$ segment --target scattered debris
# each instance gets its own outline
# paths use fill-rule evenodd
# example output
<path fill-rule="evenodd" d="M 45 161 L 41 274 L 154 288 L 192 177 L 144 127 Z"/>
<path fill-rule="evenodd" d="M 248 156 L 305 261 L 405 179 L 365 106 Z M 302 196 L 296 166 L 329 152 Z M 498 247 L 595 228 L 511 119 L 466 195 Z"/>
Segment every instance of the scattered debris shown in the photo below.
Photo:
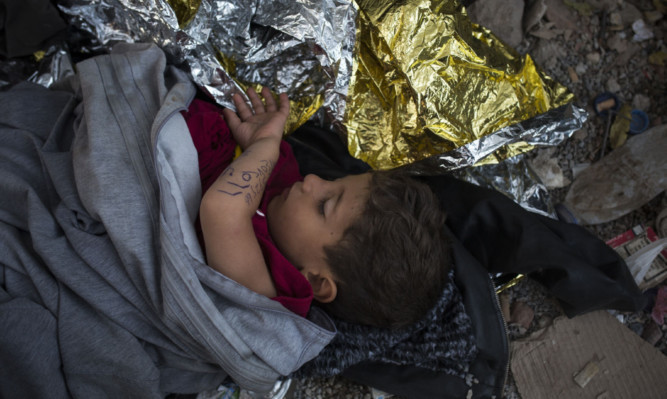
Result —
<path fill-rule="evenodd" d="M 651 316 L 654 322 L 661 326 L 663 325 L 665 320 L 665 316 L 667 316 L 667 286 L 662 286 L 658 291 L 656 297 L 655 303 L 652 311 Z"/>
<path fill-rule="evenodd" d="M 519 325 L 521 327 L 527 330 L 531 325 L 534 318 L 534 311 L 529 305 L 524 302 L 520 301 L 516 301 L 513 305 L 511 310 L 510 323 Z"/>
<path fill-rule="evenodd" d="M 639 225 L 607 241 L 606 244 L 613 248 L 625 259 L 636 254 L 643 249 L 648 247 L 654 243 L 659 242 L 659 239 L 652 228 Z M 637 265 L 637 270 L 630 269 L 632 274 L 638 276 L 641 271 L 642 276 L 637 283 L 640 289 L 645 290 L 656 286 L 667 278 L 667 250 L 656 250 L 656 254 L 646 261 Z"/>
<path fill-rule="evenodd" d="M 628 104 L 623 104 L 617 113 L 613 123 L 610 129 L 609 135 L 611 148 L 614 149 L 621 147 L 627 140 L 627 134 L 630 129 L 631 115 L 632 107 Z"/>
<path fill-rule="evenodd" d="M 654 346 L 659 342 L 663 335 L 660 326 L 653 321 L 654 320 L 649 320 L 646 324 L 642 333 L 641 336 L 646 342 Z"/>
<path fill-rule="evenodd" d="M 587 384 L 591 381 L 600 370 L 599 364 L 597 360 L 592 360 L 585 365 L 583 369 L 578 372 L 574 376 L 574 382 L 582 388 L 585 388 Z"/>
<path fill-rule="evenodd" d="M 571 183 L 570 180 L 565 177 L 556 157 L 554 157 L 555 152 L 555 148 L 548 148 L 544 149 L 541 149 L 536 157 L 529 161 L 531 167 L 538 176 L 544 185 L 549 189 L 565 187 Z"/>

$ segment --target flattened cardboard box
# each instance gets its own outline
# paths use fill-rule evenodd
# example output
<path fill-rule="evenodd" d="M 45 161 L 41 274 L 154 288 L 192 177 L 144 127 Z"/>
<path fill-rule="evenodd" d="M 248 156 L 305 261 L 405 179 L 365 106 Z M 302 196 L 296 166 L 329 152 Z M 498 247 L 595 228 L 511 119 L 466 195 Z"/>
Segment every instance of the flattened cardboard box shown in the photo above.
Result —
<path fill-rule="evenodd" d="M 667 357 L 622 324 L 606 311 L 599 311 L 569 319 L 563 316 L 555 319 L 553 324 L 525 339 L 513 342 L 511 368 L 522 399 L 576 399 L 580 398 L 603 399 L 653 399 L 667 399 Z"/>

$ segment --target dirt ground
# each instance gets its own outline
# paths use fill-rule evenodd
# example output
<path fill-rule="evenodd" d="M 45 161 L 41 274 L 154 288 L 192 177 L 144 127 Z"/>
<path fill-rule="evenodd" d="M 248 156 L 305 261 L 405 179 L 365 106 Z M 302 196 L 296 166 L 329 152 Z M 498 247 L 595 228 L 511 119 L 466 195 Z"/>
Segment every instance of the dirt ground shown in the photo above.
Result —
<path fill-rule="evenodd" d="M 473 21 L 487 27 L 522 54 L 529 54 L 546 73 L 570 89 L 576 96 L 576 104 L 589 111 L 589 118 L 584 127 L 569 139 L 555 148 L 535 151 L 530 156 L 556 160 L 562 174 L 562 187 L 552 187 L 550 193 L 554 204 L 562 202 L 574 178 L 573 171 L 584 165 L 598 162 L 603 144 L 605 155 L 613 151 L 608 140 L 604 143 L 606 120 L 594 113 L 594 99 L 603 92 L 610 92 L 616 95 L 620 102 L 641 110 L 649 116 L 650 126 L 664 125 L 667 106 L 667 81 L 665 77 L 665 35 L 667 31 L 666 2 L 658 0 L 599 0 L 577 1 L 547 0 L 476 0 L 468 7 L 469 15 Z M 523 326 L 518 323 L 509 325 L 510 340 L 519 339 L 549 324 L 553 318 L 562 313 L 558 305 L 537 283 L 524 279 L 521 283 L 505 292 L 504 297 L 514 309 L 517 302 L 533 311 L 533 315 Z M 368 387 L 358 385 L 340 378 L 294 380 L 293 398 L 371 398 L 379 396 Z M 657 231 L 656 219 L 660 212 L 667 208 L 667 200 L 664 192 L 627 215 L 606 223 L 585 227 L 605 241 L 638 225 L 650 226 Z M 666 324 L 659 326 L 649 317 L 649 311 L 623 315 L 624 324 L 667 355 Z M 505 398 L 522 399 L 510 373 L 505 389 Z M 645 293 L 655 299 L 657 288 Z M 506 10 L 500 16 L 496 10 Z"/>

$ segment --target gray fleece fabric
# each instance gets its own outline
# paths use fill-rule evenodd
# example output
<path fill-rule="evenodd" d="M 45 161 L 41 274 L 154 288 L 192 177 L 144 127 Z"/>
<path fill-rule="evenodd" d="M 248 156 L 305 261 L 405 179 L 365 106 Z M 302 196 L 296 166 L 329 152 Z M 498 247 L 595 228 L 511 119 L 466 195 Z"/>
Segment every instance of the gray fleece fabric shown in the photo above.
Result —
<path fill-rule="evenodd" d="M 252 292 L 205 266 L 193 226 L 200 200 L 197 155 L 180 112 L 191 101 L 196 91 L 183 72 L 166 66 L 164 54 L 152 44 L 117 45 L 110 55 L 96 57 L 77 64 L 77 75 L 49 90 L 30 84 L 20 84 L 0 94 L 0 340 L 0 397 L 15 398 L 105 397 L 140 398 L 162 397 L 169 392 L 187 393 L 213 388 L 228 375 L 247 390 L 268 391 L 281 375 L 288 375 L 316 356 L 335 334 L 332 322 L 314 308 L 307 320 L 295 315 L 276 302 Z"/>

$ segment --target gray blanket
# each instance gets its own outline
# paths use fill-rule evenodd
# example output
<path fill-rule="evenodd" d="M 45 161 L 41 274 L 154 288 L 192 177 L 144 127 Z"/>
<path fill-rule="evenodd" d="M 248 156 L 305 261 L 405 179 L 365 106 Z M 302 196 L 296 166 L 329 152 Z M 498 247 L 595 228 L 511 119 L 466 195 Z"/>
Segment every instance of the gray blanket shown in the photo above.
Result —
<path fill-rule="evenodd" d="M 109 55 L 89 59 L 77 65 L 77 76 L 50 90 L 23 83 L 0 95 L 0 327 L 0 397 L 160 397 L 169 392 L 195 392 L 214 387 L 229 375 L 242 387 L 255 391 L 268 391 L 279 376 L 290 374 L 316 355 L 334 335 L 330 321 L 314 308 L 308 320 L 295 315 L 276 302 L 253 293 L 206 266 L 193 226 L 200 200 L 197 155 L 180 112 L 192 99 L 196 90 L 181 71 L 166 66 L 163 53 L 152 45 L 120 45 Z"/>

